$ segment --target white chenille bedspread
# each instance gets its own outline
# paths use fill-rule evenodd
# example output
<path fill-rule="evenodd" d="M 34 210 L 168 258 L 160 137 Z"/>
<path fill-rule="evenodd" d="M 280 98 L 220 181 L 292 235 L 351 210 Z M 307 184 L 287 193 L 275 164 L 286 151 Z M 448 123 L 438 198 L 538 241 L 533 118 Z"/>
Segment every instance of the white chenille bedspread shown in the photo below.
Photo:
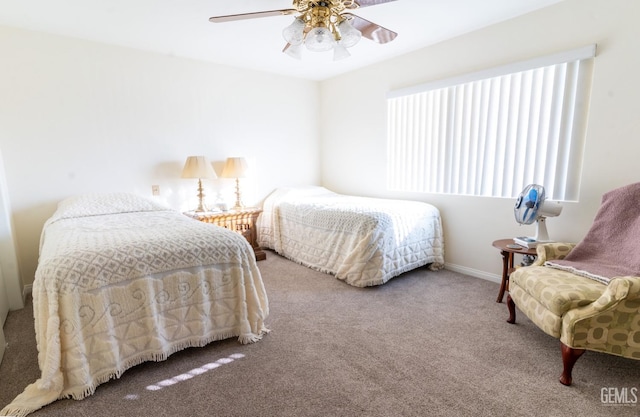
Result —
<path fill-rule="evenodd" d="M 351 285 L 361 287 L 379 285 L 404 272 L 429 264 L 431 269 L 435 270 L 444 267 L 444 248 L 442 227 L 439 209 L 424 202 L 370 198 L 341 195 L 321 187 L 279 188 L 265 199 L 261 216 L 258 221 L 258 244 L 306 266 L 332 274 Z"/>
<path fill-rule="evenodd" d="M 242 343 L 256 342 L 267 331 L 264 322 L 268 314 L 268 300 L 252 249 L 241 235 L 223 228 L 199 222 L 148 200 L 129 194 L 82 195 L 63 201 L 43 228 L 40 256 L 33 287 L 33 303 L 40 378 L 2 410 L 0 414 L 23 416 L 59 398 L 81 399 L 92 394 L 98 385 L 119 376 L 130 367 L 145 361 L 160 361 L 179 350 L 235 336 Z"/>

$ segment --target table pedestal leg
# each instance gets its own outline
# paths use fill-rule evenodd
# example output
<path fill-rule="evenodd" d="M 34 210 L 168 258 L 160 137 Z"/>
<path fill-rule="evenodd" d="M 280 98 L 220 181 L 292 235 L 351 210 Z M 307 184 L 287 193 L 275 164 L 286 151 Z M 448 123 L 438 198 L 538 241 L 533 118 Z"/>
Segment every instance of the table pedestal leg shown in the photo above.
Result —
<path fill-rule="evenodd" d="M 503 299 L 505 291 L 507 290 L 508 282 L 509 269 L 513 268 L 513 254 L 509 252 L 505 251 L 500 251 L 503 258 L 503 264 L 502 279 L 498 296 L 496 302 L 501 303 Z"/>

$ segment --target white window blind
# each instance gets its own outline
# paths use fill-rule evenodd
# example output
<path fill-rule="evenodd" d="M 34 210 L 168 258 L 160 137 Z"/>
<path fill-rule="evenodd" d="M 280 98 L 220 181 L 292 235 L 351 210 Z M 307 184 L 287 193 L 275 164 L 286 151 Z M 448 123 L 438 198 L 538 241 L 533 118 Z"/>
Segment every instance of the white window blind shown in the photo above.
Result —
<path fill-rule="evenodd" d="M 527 184 L 535 183 L 545 186 L 547 198 L 554 200 L 575 201 L 578 196 L 595 45 L 563 53 L 393 92 L 388 95 L 388 188 L 392 190 L 515 198 Z"/>

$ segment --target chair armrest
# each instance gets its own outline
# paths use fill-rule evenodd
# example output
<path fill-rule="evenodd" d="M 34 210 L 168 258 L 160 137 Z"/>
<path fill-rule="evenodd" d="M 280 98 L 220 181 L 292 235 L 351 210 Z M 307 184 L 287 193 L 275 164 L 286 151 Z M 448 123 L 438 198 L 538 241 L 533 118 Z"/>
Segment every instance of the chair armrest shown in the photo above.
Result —
<path fill-rule="evenodd" d="M 608 284 L 606 289 L 600 297 L 588 306 L 584 307 L 592 307 L 592 311 L 595 313 L 605 311 L 613 307 L 621 301 L 626 300 L 631 300 L 640 298 L 640 277 L 634 277 L 629 276 L 625 277 L 615 277 Z"/>
<path fill-rule="evenodd" d="M 599 298 L 588 305 L 570 310 L 564 315 L 561 333 L 561 341 L 571 347 L 578 348 L 583 348 L 605 352 L 615 351 L 622 356 L 628 356 L 627 349 L 631 349 L 628 343 L 622 343 L 618 340 L 614 344 L 607 338 L 607 334 L 611 335 L 615 333 L 626 336 L 622 340 L 627 340 L 629 334 L 638 332 L 636 323 L 640 314 L 640 277 L 625 276 L 613 278 Z M 596 328 L 607 328 L 606 332 L 599 332 L 597 338 L 592 330 Z M 629 340 L 635 340 L 632 336 Z"/>
<path fill-rule="evenodd" d="M 537 259 L 531 266 L 542 266 L 546 261 L 551 260 L 563 259 L 576 245 L 575 243 L 554 242 L 552 243 L 539 244 L 536 249 L 537 255 Z"/>

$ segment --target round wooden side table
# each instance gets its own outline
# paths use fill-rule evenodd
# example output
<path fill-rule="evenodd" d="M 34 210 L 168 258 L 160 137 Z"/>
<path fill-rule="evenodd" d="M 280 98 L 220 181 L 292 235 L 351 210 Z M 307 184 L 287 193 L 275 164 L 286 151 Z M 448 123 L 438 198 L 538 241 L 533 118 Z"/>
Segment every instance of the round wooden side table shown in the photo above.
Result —
<path fill-rule="evenodd" d="M 514 270 L 514 254 L 531 255 L 536 256 L 536 248 L 526 248 L 515 244 L 513 239 L 501 239 L 493 242 L 493 246 L 499 250 L 503 258 L 503 266 L 502 279 L 498 296 L 496 302 L 501 303 L 503 299 L 505 291 L 508 291 L 508 282 L 510 273 Z"/>

